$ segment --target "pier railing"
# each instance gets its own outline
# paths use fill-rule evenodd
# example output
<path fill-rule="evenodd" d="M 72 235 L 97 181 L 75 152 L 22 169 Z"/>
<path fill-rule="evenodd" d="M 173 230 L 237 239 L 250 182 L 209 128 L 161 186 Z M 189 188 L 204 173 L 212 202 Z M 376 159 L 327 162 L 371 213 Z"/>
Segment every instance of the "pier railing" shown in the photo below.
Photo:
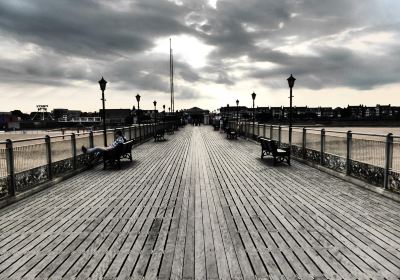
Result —
<path fill-rule="evenodd" d="M 19 193 L 32 189 L 38 185 L 85 167 L 89 156 L 81 152 L 82 145 L 87 147 L 104 146 L 104 137 L 103 131 L 89 131 L 91 132 L 74 133 L 59 135 L 35 137 L 26 139 L 12 140 L 8 139 L 0 142 L 0 199 L 14 196 Z M 156 125 L 153 123 L 144 124 L 107 130 L 107 143 L 110 144 L 114 139 L 114 132 L 118 129 L 122 130 L 125 136 L 129 140 L 135 140 L 135 144 L 139 144 L 153 136 L 155 130 L 175 127 L 173 122 L 161 122 Z"/>
<path fill-rule="evenodd" d="M 398 192 L 400 192 L 400 136 L 366 133 L 348 132 L 315 128 L 297 127 L 292 127 L 292 142 L 290 146 L 289 141 L 289 127 L 276 125 L 260 124 L 249 122 L 242 122 L 239 124 L 235 121 L 229 123 L 229 127 L 239 130 L 242 136 L 255 139 L 259 137 L 265 137 L 274 140 L 281 146 L 287 147 L 291 146 L 291 152 L 292 156 L 311 162 L 362 180 L 372 184 L 378 186 Z"/>

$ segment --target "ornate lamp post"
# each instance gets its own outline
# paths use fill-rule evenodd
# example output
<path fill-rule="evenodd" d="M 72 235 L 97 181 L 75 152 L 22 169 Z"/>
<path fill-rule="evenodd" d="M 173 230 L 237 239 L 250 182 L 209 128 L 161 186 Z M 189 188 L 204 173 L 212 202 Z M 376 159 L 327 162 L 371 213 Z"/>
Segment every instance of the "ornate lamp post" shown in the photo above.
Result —
<path fill-rule="evenodd" d="M 106 88 L 107 81 L 102 77 L 100 81 L 99 82 L 100 88 L 102 92 L 102 102 L 103 112 L 102 116 L 103 120 L 103 125 L 104 143 L 105 148 L 107 146 L 107 142 L 106 125 L 106 116 L 105 105 L 105 101 L 104 92 Z"/>
<path fill-rule="evenodd" d="M 165 122 L 165 105 L 163 105 L 163 122 Z"/>
<path fill-rule="evenodd" d="M 227 105 L 227 126 L 229 129 L 229 107 L 230 107 L 228 103 Z"/>
<path fill-rule="evenodd" d="M 254 91 L 251 95 L 252 96 L 253 104 L 253 139 L 255 135 L 255 101 L 256 95 Z"/>
<path fill-rule="evenodd" d="M 238 128 L 240 123 L 239 120 L 239 109 L 238 108 L 239 102 L 238 98 L 236 101 L 237 109 L 237 126 Z"/>
<path fill-rule="evenodd" d="M 139 105 L 140 101 L 140 97 L 139 92 L 136 96 L 137 106 L 137 121 L 139 125 L 139 141 L 142 142 L 142 132 L 140 128 L 140 109 Z"/>
<path fill-rule="evenodd" d="M 289 120 L 289 147 L 291 147 L 292 143 L 292 100 L 293 96 L 292 93 L 292 89 L 294 85 L 296 79 L 292 75 L 287 79 L 290 90 L 290 103 Z"/>
<path fill-rule="evenodd" d="M 155 100 L 153 101 L 154 107 L 155 121 L 154 131 L 155 130 L 154 132 L 156 132 L 157 120 L 157 116 L 156 107 L 157 103 Z"/>

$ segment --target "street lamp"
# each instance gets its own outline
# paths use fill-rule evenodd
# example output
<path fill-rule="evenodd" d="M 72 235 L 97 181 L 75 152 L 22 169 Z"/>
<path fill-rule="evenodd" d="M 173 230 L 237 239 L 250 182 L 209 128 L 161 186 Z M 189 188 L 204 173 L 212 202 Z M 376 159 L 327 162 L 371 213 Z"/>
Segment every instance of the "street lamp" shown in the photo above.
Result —
<path fill-rule="evenodd" d="M 163 122 L 165 122 L 165 105 L 163 105 Z"/>
<path fill-rule="evenodd" d="M 106 121 L 105 102 L 104 92 L 106 88 L 107 81 L 102 77 L 100 81 L 99 82 L 100 88 L 102 92 L 102 99 L 103 112 L 102 116 L 103 120 L 103 126 L 104 142 L 104 146 L 107 147 L 107 142 L 106 125 Z"/>
<path fill-rule="evenodd" d="M 141 134 L 140 119 L 140 97 L 142 97 L 138 94 L 137 93 L 136 98 L 138 106 L 137 115 L 137 119 L 139 127 L 139 140 L 141 143 Z"/>
<path fill-rule="evenodd" d="M 153 101 L 154 107 L 155 121 L 154 131 L 155 130 L 154 132 L 156 132 L 157 121 L 157 117 L 156 108 L 157 103 L 155 100 Z"/>
<path fill-rule="evenodd" d="M 229 107 L 230 107 L 228 103 L 227 105 L 227 126 L 229 129 Z"/>
<path fill-rule="evenodd" d="M 291 147 L 292 143 L 292 100 L 293 96 L 292 93 L 292 89 L 294 85 L 296 79 L 292 75 L 287 79 L 290 90 L 290 103 L 289 120 L 289 147 Z"/>
<path fill-rule="evenodd" d="M 239 127 L 239 109 L 238 108 L 239 102 L 238 98 L 236 101 L 237 109 L 237 127 Z"/>
<path fill-rule="evenodd" d="M 254 110 L 255 106 L 255 101 L 256 95 L 254 91 L 251 95 L 252 96 L 253 104 L 253 139 L 255 135 L 255 108 Z"/>

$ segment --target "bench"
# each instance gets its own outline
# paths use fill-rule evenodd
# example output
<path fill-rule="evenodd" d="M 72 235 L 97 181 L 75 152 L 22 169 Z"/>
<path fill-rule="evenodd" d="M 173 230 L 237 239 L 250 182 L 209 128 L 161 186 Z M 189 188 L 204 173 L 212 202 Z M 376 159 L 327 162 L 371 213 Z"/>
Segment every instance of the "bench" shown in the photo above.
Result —
<path fill-rule="evenodd" d="M 237 131 L 231 128 L 227 128 L 225 132 L 226 132 L 226 135 L 228 139 L 237 139 L 238 135 L 238 133 L 236 132 Z"/>
<path fill-rule="evenodd" d="M 174 129 L 171 125 L 171 127 L 166 129 L 165 132 L 169 135 L 175 134 L 174 133 Z"/>
<path fill-rule="evenodd" d="M 164 137 L 164 130 L 158 130 L 154 135 L 154 140 L 155 142 L 160 141 L 165 141 L 166 139 Z"/>
<path fill-rule="evenodd" d="M 104 170 L 108 166 L 117 166 L 119 170 L 121 168 L 121 164 L 120 162 L 121 158 L 126 158 L 130 160 L 132 163 L 132 153 L 131 153 L 134 142 L 134 140 L 130 140 L 122 144 L 117 145 L 114 149 L 108 150 L 103 153 Z"/>
<path fill-rule="evenodd" d="M 261 145 L 261 160 L 263 157 L 267 155 L 271 155 L 274 159 L 274 165 L 283 161 L 286 160 L 288 165 L 290 166 L 290 148 L 278 148 L 275 142 L 272 140 L 265 138 L 259 138 L 259 141 Z"/>

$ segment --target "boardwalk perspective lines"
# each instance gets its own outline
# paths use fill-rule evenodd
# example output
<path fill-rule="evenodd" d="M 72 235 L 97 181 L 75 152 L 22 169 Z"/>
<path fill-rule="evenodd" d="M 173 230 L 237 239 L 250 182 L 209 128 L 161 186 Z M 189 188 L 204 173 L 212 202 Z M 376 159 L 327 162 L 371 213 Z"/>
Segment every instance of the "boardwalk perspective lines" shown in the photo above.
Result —
<path fill-rule="evenodd" d="M 283 164 L 274 166 L 271 158 L 260 159 L 260 146 L 240 138 L 231 142 L 210 126 L 187 126 L 161 142 L 148 141 L 132 150 L 133 162 L 122 161 L 121 170 L 102 170 L 102 166 L 98 166 L 0 210 L 0 279 L 400 279 L 400 204 L 377 194 L 360 188 L 308 166 L 292 160 L 291 166 Z"/>

